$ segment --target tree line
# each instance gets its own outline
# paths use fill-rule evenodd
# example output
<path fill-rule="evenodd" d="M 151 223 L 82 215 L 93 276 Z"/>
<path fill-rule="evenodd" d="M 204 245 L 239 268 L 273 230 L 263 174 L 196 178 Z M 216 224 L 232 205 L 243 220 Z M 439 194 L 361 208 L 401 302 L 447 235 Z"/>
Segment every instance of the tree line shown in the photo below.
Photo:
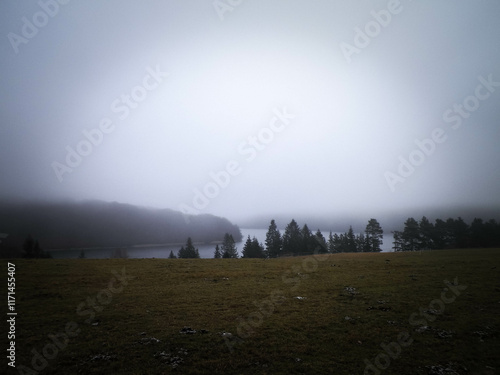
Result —
<path fill-rule="evenodd" d="M 25 240 L 22 247 L 23 251 L 23 258 L 33 259 L 44 258 L 53 258 L 49 252 L 43 250 L 39 245 L 39 241 L 34 239 L 31 235 L 28 235 Z"/>
<path fill-rule="evenodd" d="M 449 218 L 445 221 L 440 219 L 436 219 L 434 224 L 429 221 L 424 215 L 420 221 L 410 218 L 405 221 L 403 231 L 394 231 L 393 251 L 411 251 L 437 249 L 466 248 L 479 248 L 496 247 L 500 246 L 500 224 L 493 219 L 486 222 L 479 218 L 475 218 L 469 226 L 460 216 L 458 219 Z"/>
<path fill-rule="evenodd" d="M 347 232 L 340 234 L 329 232 L 328 242 L 319 229 L 313 234 L 306 223 L 301 229 L 294 219 L 286 226 L 283 236 L 272 219 L 266 236 L 266 256 L 273 258 L 283 256 L 295 256 L 319 253 L 364 252 L 381 252 L 380 246 L 383 244 L 383 231 L 380 225 L 376 219 L 370 219 L 363 233 L 355 235 L 351 226 Z"/>
<path fill-rule="evenodd" d="M 235 243 L 233 235 L 229 233 L 225 233 L 223 241 L 221 245 L 217 244 L 215 250 L 214 254 L 214 258 L 238 258 L 239 256 Z M 181 248 L 177 253 L 177 255 L 171 250 L 169 257 L 170 259 L 183 258 L 200 258 L 199 251 L 198 249 L 194 247 L 191 237 L 188 237 L 186 245 L 181 247 Z"/>
<path fill-rule="evenodd" d="M 370 219 L 363 233 L 355 235 L 351 226 L 347 232 L 340 234 L 330 232 L 327 241 L 319 229 L 314 234 L 305 223 L 301 228 L 293 218 L 285 229 L 283 235 L 277 227 L 275 220 L 271 220 L 266 236 L 265 245 L 259 242 L 257 238 L 248 236 L 242 250 L 241 258 L 275 258 L 283 256 L 295 256 L 315 254 L 350 252 L 380 252 L 383 241 L 383 230 L 376 219 Z M 214 258 L 240 258 L 232 234 L 226 233 L 223 242 L 215 246 Z M 182 247 L 176 256 L 171 250 L 169 258 L 200 258 L 198 250 L 194 247 L 190 238 L 188 238 L 186 245 Z"/>

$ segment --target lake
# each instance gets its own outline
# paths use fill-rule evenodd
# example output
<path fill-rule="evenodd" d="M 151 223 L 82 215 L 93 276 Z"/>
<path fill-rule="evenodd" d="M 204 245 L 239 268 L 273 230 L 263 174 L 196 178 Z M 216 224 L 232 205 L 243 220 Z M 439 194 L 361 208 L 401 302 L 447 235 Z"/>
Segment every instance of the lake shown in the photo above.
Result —
<path fill-rule="evenodd" d="M 128 258 L 167 258 L 172 250 L 176 255 L 181 246 L 166 246 L 164 247 L 132 247 L 127 249 Z M 239 254 L 241 256 L 244 244 L 249 234 L 252 239 L 254 236 L 265 246 L 265 241 L 267 229 L 241 229 L 243 237 L 242 242 L 235 243 Z M 84 250 L 86 258 L 93 259 L 100 259 L 109 258 L 115 248 L 92 248 Z M 82 249 L 70 249 L 68 250 L 57 250 L 49 251 L 54 259 L 70 258 L 78 258 Z M 195 245 L 198 249 L 201 258 L 212 258 L 215 250 L 215 245 Z M 393 234 L 384 234 L 383 239 L 382 252 L 392 251 Z M 322 231 L 324 237 L 328 240 L 329 231 Z M 284 230 L 282 229 L 279 231 L 283 234 Z"/>

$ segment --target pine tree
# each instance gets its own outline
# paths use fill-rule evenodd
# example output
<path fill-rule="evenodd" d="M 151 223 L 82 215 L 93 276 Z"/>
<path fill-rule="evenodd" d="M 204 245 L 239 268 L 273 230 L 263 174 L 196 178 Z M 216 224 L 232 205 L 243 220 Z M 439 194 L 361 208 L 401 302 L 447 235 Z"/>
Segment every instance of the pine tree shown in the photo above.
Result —
<path fill-rule="evenodd" d="M 80 259 L 84 259 L 86 258 L 84 250 L 81 250 L 80 254 L 78 258 Z"/>
<path fill-rule="evenodd" d="M 403 251 L 413 251 L 420 250 L 421 248 L 420 231 L 418 223 L 414 218 L 408 218 L 404 224 L 405 226 L 402 234 L 403 246 Z"/>
<path fill-rule="evenodd" d="M 185 248 L 183 247 L 179 250 L 178 255 L 179 258 L 200 258 L 198 250 L 193 245 L 191 237 L 188 237 Z"/>
<path fill-rule="evenodd" d="M 346 240 L 346 244 L 347 246 L 348 252 L 357 252 L 356 239 L 351 225 L 349 229 L 349 230 L 345 236 Z"/>
<path fill-rule="evenodd" d="M 404 249 L 404 242 L 402 238 L 402 234 L 404 234 L 400 231 L 393 231 L 393 250 L 396 252 L 403 251 Z"/>
<path fill-rule="evenodd" d="M 328 243 L 328 250 L 331 254 L 332 253 L 336 252 L 336 245 L 334 236 L 332 232 L 330 230 L 329 234 Z"/>
<path fill-rule="evenodd" d="M 250 236 L 249 234 L 243 248 L 242 255 L 243 258 L 249 258 L 251 254 L 252 250 L 252 239 L 251 241 Z"/>
<path fill-rule="evenodd" d="M 242 257 L 245 258 L 265 258 L 264 248 L 263 247 L 254 236 L 251 240 L 249 235 L 245 243 L 242 253 Z"/>
<path fill-rule="evenodd" d="M 300 254 L 302 248 L 302 244 L 303 244 L 301 231 L 298 225 L 293 218 L 292 221 L 286 226 L 285 231 L 282 238 L 283 242 L 283 253 L 288 254 L 296 255 Z"/>
<path fill-rule="evenodd" d="M 173 250 L 171 250 L 168 258 L 171 259 L 176 259 L 177 257 L 173 252 Z"/>
<path fill-rule="evenodd" d="M 266 249 L 267 253 L 270 258 L 275 258 L 281 256 L 282 246 L 282 240 L 280 232 L 277 228 L 276 224 L 274 219 L 272 219 L 270 225 L 266 234 L 266 241 L 265 239 Z"/>
<path fill-rule="evenodd" d="M 217 243 L 215 249 L 214 253 L 214 257 L 215 259 L 219 259 L 222 258 L 222 255 L 220 251 L 219 246 Z"/>
<path fill-rule="evenodd" d="M 381 250 L 380 246 L 383 244 L 383 231 L 380 225 L 377 220 L 372 218 L 368 223 L 365 230 L 368 251 L 375 252 L 380 252 Z"/>
<path fill-rule="evenodd" d="M 328 248 L 325 237 L 323 235 L 319 229 L 318 229 L 314 236 L 315 243 L 316 245 L 314 249 L 314 253 L 325 254 L 323 253 L 328 253 Z"/>
<path fill-rule="evenodd" d="M 266 258 L 268 257 L 267 252 L 262 244 L 260 243 L 256 237 L 253 237 L 252 241 L 252 245 L 254 250 L 254 252 L 257 258 Z"/>
<path fill-rule="evenodd" d="M 356 235 L 356 240 L 357 252 L 363 252 L 367 251 L 367 241 L 363 233 L 360 233 L 357 237 Z"/>
<path fill-rule="evenodd" d="M 301 231 L 302 239 L 302 246 L 301 253 L 309 254 L 313 253 L 315 246 L 315 241 L 312 233 L 308 227 L 305 223 Z"/>
<path fill-rule="evenodd" d="M 23 257 L 26 258 L 52 258 L 51 254 L 49 252 L 45 252 L 40 246 L 38 240 L 34 240 L 31 236 L 32 235 L 28 235 L 23 244 L 23 248 L 24 252 Z"/>
<path fill-rule="evenodd" d="M 348 252 L 348 246 L 347 237 L 345 233 L 343 235 L 342 232 L 339 236 L 338 241 L 338 246 L 339 252 Z"/>
<path fill-rule="evenodd" d="M 422 249 L 430 249 L 434 247 L 432 236 L 433 238 L 434 227 L 424 215 L 419 223 L 420 236 L 421 246 Z"/>
<path fill-rule="evenodd" d="M 238 254 L 237 249 L 235 245 L 235 242 L 232 235 L 228 233 L 225 233 L 223 242 L 222 247 L 222 257 L 225 258 L 238 258 Z"/>
<path fill-rule="evenodd" d="M 342 252 L 342 238 L 336 233 L 334 233 L 333 238 L 333 248 L 334 252 L 338 252 L 336 253 Z"/>
<path fill-rule="evenodd" d="M 470 231 L 469 227 L 460 216 L 457 219 L 453 220 L 452 230 L 454 239 L 454 248 L 464 248 L 468 247 L 470 240 L 469 241 Z"/>

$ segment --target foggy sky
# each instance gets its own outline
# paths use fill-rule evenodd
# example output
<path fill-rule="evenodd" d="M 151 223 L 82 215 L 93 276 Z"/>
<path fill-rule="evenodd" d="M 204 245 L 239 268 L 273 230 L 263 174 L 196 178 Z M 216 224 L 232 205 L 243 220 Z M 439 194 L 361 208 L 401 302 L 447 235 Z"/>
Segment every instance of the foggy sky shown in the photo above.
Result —
<path fill-rule="evenodd" d="M 0 5 L 1 64 L 0 105 L 0 198 L 94 199 L 220 215 L 236 221 L 255 216 L 284 214 L 313 216 L 345 213 L 375 216 L 378 212 L 427 207 L 487 206 L 500 205 L 500 22 L 500 4 L 496 1 L 296 1 L 292 0 L 212 1 L 56 1 L 24 2 L 5 0 Z"/>

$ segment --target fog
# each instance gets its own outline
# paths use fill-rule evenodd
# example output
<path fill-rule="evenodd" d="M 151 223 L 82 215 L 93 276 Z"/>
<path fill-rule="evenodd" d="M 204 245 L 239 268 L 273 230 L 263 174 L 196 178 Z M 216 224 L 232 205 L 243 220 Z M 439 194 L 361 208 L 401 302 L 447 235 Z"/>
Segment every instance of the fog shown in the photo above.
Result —
<path fill-rule="evenodd" d="M 420 213 L 426 209 L 460 214 L 458 207 L 500 207 L 500 105 L 500 4 L 496 1 L 373 1 L 369 2 L 268 0 L 240 1 L 67 1 L 22 2 L 7 0 L 0 4 L 1 55 L 0 114 L 0 199 L 101 200 L 223 216 L 237 223 L 249 223 L 254 217 L 329 217 L 368 218 L 393 212 Z"/>

